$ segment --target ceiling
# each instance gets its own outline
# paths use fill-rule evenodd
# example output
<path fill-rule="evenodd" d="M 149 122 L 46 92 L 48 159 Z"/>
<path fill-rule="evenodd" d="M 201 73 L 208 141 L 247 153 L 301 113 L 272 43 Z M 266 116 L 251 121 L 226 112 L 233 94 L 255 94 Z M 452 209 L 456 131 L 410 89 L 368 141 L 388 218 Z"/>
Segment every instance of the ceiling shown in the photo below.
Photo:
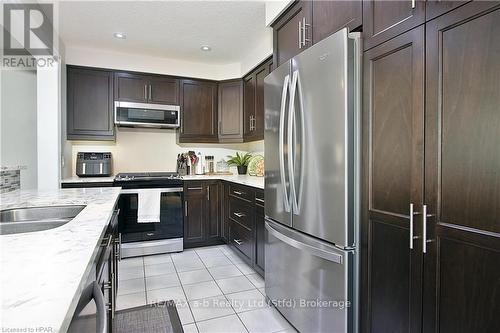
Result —
<path fill-rule="evenodd" d="M 265 25 L 265 1 L 103 1 L 99 2 L 77 1 L 61 1 L 59 5 L 59 34 L 67 47 L 84 47 L 170 58 L 213 64 L 227 64 L 242 61 L 263 39 L 268 38 L 270 31 Z M 126 39 L 122 40 L 113 37 L 113 32 L 122 32 L 126 34 Z M 203 45 L 208 45 L 213 49 L 209 52 L 204 52 L 199 49 Z"/>

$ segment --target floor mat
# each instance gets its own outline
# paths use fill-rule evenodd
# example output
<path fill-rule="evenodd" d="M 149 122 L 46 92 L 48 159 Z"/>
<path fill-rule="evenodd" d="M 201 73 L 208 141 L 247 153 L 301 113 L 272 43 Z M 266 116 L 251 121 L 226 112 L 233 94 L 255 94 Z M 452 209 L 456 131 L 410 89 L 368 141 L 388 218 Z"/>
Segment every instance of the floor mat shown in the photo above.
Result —
<path fill-rule="evenodd" d="M 157 303 L 128 309 L 116 311 L 113 321 L 113 333 L 158 333 L 162 332 L 169 333 L 182 333 L 183 331 L 181 323 L 175 306 L 175 302 L 171 301 Z"/>

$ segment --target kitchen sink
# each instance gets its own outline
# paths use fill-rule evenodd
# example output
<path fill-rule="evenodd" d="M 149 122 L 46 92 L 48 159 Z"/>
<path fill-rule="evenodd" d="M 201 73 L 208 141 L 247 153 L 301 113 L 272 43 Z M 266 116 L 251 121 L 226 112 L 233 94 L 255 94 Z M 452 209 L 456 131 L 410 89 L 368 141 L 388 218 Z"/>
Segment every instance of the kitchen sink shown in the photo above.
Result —
<path fill-rule="evenodd" d="M 85 205 L 68 205 L 64 206 L 57 206 L 35 207 L 20 208 L 4 210 L 0 211 L 0 235 L 23 233 L 52 229 L 63 225 L 67 223 L 77 216 L 85 207 Z"/>

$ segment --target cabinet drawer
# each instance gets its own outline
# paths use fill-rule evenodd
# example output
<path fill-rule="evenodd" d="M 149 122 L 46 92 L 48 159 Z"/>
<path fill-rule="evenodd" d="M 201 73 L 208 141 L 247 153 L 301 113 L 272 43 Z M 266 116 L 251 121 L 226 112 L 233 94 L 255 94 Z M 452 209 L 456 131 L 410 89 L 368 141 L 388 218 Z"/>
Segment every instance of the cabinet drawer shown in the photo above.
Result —
<path fill-rule="evenodd" d="M 238 222 L 246 227 L 251 230 L 253 230 L 253 223 L 254 213 L 251 205 L 235 198 L 231 197 L 229 200 L 229 217 L 233 220 Z"/>
<path fill-rule="evenodd" d="M 230 196 L 231 196 L 244 200 L 248 202 L 253 202 L 254 196 L 254 191 L 246 187 L 234 184 L 230 184 L 229 191 Z"/>
<path fill-rule="evenodd" d="M 230 226 L 230 240 L 229 238 L 230 243 L 236 247 L 240 252 L 251 260 L 253 259 L 253 252 L 254 247 L 253 232 L 247 229 L 236 222 L 231 221 Z"/>
<path fill-rule="evenodd" d="M 186 195 L 194 194 L 202 194 L 204 191 L 204 183 L 197 181 L 187 181 L 185 182 L 184 183 L 184 191 Z"/>

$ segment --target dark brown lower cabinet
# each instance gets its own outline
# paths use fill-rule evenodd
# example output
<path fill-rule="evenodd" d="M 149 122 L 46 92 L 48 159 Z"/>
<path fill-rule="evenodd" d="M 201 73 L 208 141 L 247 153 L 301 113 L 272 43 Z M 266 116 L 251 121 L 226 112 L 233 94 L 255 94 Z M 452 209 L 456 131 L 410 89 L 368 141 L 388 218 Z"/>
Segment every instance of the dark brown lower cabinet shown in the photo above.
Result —
<path fill-rule="evenodd" d="M 425 158 L 426 162 L 425 185 L 425 203 L 427 207 L 427 250 L 425 254 L 423 319 L 425 332 L 500 332 L 500 231 L 500 152 L 498 148 L 500 135 L 500 2 L 479 1 L 467 4 L 429 22 L 426 28 L 426 91 Z"/>
<path fill-rule="evenodd" d="M 444 14 L 420 26 L 398 36 L 365 52 L 364 60 L 363 155 L 362 264 L 361 305 L 361 332 L 500 332 L 500 183 L 500 155 L 498 149 L 500 138 L 500 37 L 500 2 L 481 1 L 468 3 Z"/>
<path fill-rule="evenodd" d="M 220 181 L 187 181 L 184 185 L 184 203 L 185 207 L 184 226 L 184 247 L 189 247 L 210 245 L 222 243 L 221 236 L 221 222 L 220 218 L 221 214 L 220 195 Z"/>
<path fill-rule="evenodd" d="M 364 107 L 363 111 L 364 181 L 362 223 L 362 263 L 363 267 L 362 290 L 362 332 L 419 332 L 421 328 L 422 252 L 418 239 L 413 240 L 411 234 L 410 216 L 412 203 L 416 212 L 422 200 L 423 163 L 424 65 L 424 28 L 418 27 L 364 53 Z M 413 237 L 419 237 L 420 231 L 415 217 Z"/>
<path fill-rule="evenodd" d="M 231 245 L 238 255 L 249 265 L 255 269 L 259 274 L 264 275 L 265 230 L 264 227 L 264 194 L 263 190 L 232 183 L 226 183 L 224 193 L 225 213 L 223 225 L 227 225 L 227 243 Z"/>

